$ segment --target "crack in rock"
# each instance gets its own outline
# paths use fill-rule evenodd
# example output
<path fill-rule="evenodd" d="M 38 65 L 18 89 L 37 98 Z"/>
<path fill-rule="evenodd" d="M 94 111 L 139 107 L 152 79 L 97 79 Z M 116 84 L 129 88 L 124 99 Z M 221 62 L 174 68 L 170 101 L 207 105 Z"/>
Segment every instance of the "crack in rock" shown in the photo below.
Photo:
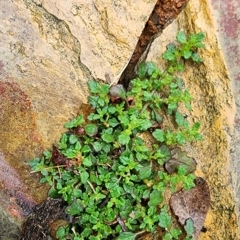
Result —
<path fill-rule="evenodd" d="M 53 48 L 53 49 L 58 51 L 63 59 L 67 60 L 70 63 L 74 70 L 71 75 L 71 79 L 77 82 L 80 87 L 86 88 L 84 81 L 84 79 L 92 79 L 94 78 L 89 68 L 81 62 L 81 45 L 79 41 L 72 33 L 68 25 L 65 21 L 58 18 L 54 15 L 50 13 L 45 9 L 43 5 L 32 0 L 25 0 L 24 2 L 26 6 L 31 12 L 34 22 L 36 22 L 38 26 L 38 29 L 43 39 L 47 41 Z"/>
<path fill-rule="evenodd" d="M 136 76 L 136 72 L 141 62 L 145 61 L 152 43 L 162 32 L 179 14 L 186 5 L 189 0 L 158 0 L 140 36 L 134 51 L 130 60 L 128 64 L 122 73 L 119 82 L 123 84 L 127 88 L 131 79 L 134 79 Z"/>

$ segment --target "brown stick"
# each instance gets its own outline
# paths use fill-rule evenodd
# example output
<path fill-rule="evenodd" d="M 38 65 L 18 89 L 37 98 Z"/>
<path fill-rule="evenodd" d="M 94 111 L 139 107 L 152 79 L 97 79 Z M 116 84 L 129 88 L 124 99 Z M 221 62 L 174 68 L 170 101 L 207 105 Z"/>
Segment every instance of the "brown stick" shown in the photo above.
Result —
<path fill-rule="evenodd" d="M 150 47 L 155 38 L 160 35 L 165 28 L 175 19 L 186 5 L 189 0 L 158 0 L 146 24 L 144 29 L 141 34 L 136 46 L 131 58 L 128 64 L 120 76 L 119 83 L 124 85 L 125 88 L 127 88 L 129 84 L 130 80 L 135 78 L 137 69 L 139 67 L 140 63 L 146 60 Z"/>

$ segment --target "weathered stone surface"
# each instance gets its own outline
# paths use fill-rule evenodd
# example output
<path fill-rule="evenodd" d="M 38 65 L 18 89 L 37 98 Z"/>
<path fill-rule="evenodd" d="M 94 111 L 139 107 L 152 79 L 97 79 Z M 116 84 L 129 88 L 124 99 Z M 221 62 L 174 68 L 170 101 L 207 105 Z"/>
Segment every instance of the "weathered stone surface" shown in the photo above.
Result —
<path fill-rule="evenodd" d="M 202 126 L 201 130 L 204 140 L 201 142 L 186 147 L 186 149 L 197 161 L 197 175 L 206 179 L 210 187 L 211 201 L 211 208 L 208 214 L 204 225 L 207 229 L 206 233 L 201 233 L 199 239 L 238 239 L 239 236 L 236 217 L 235 204 L 233 198 L 232 180 L 230 172 L 230 160 L 231 138 L 233 133 L 233 129 L 235 109 L 230 76 L 226 67 L 225 62 L 217 36 L 212 15 L 210 1 L 200 0 L 202 1 L 190 1 L 185 9 L 175 22 L 171 24 L 153 44 L 148 59 L 162 65 L 161 53 L 166 49 L 162 47 L 174 40 L 177 33 L 180 29 L 186 32 L 204 32 L 206 36 L 205 40 L 206 48 L 200 51 L 205 63 L 198 65 L 190 65 L 186 67 L 186 72 L 183 76 L 186 82 L 187 87 L 194 98 L 193 105 L 193 110 L 189 119 L 195 121 L 200 121 Z"/>
<path fill-rule="evenodd" d="M 109 74 L 112 79 L 120 73 L 132 54 L 133 49 L 154 5 L 157 0 L 142 0 L 136 5 L 129 1 L 74 0 L 70 1 L 61 0 L 55 1 L 27 0 L 5 1 L 0 1 L 0 36 L 1 40 L 0 51 L 0 167 L 1 174 L 0 181 L 0 206 L 7 218 L 11 217 L 18 226 L 36 203 L 40 202 L 46 197 L 47 189 L 40 185 L 36 174 L 30 174 L 30 169 L 27 163 L 30 159 L 40 155 L 43 150 L 49 147 L 58 140 L 62 132 L 64 123 L 77 114 L 82 102 L 86 102 L 87 96 L 87 80 L 91 78 L 104 79 L 105 73 Z M 12 238 L 1 231 L 0 237 Z M 0 222 L 0 230 L 5 228 L 3 222 Z"/>
<path fill-rule="evenodd" d="M 71 32 L 79 41 L 81 45 L 81 52 L 80 56 L 81 62 L 90 72 L 93 77 L 96 78 L 105 79 L 105 73 L 108 73 L 112 79 L 116 79 L 127 63 L 132 53 L 137 41 L 146 22 L 157 0 L 141 0 L 136 4 L 129 0 L 88 0 L 90 1 L 72 0 L 68 1 L 66 5 L 66 0 L 58 0 L 57 2 L 53 0 L 39 0 L 38 2 L 42 5 L 47 12 L 54 15 L 58 20 L 63 20 Z M 28 1 L 31 9 L 36 9 L 32 1 Z"/>
<path fill-rule="evenodd" d="M 239 158 L 240 154 L 240 149 L 239 145 L 240 139 L 240 77 L 240 23 L 240 1 L 236 1 L 232 0 L 228 1 L 218 0 L 211 0 L 213 13 L 216 27 L 217 28 L 218 36 L 226 62 L 231 80 L 235 102 L 236 108 L 236 113 L 234 121 L 234 129 L 231 144 L 231 157 L 230 168 L 232 176 L 232 182 L 233 186 L 237 212 L 238 216 L 238 223 L 240 227 L 240 223 L 240 180 L 239 176 L 240 162 Z"/>
<path fill-rule="evenodd" d="M 35 203 L 40 202 L 46 195 L 46 190 L 38 182 L 37 176 L 29 174 L 28 160 L 40 154 L 42 150 L 58 140 L 63 129 L 63 124 L 77 113 L 82 102 L 86 102 L 87 91 L 86 83 L 89 78 L 104 79 L 107 72 L 113 81 L 117 80 L 130 58 L 145 24 L 157 0 L 139 0 L 137 4 L 129 0 L 68 0 L 23 0 L 8 1 L 2 0 L 0 4 L 0 35 L 1 39 L 0 52 L 0 165 L 1 174 L 0 181 L 0 204 L 1 208 L 0 235 L 7 239 L 11 239 L 18 234 L 17 228 Z M 197 160 L 198 164 L 197 174 L 207 180 L 210 186 L 211 198 L 211 209 L 207 216 L 205 226 L 208 232 L 200 234 L 200 239 L 238 239 L 235 211 L 231 188 L 231 180 L 229 172 L 230 148 L 230 140 L 233 134 L 234 104 L 230 78 L 227 71 L 213 24 L 212 14 L 207 0 L 194 1 L 192 0 L 180 17 L 164 31 L 161 37 L 154 42 L 149 58 L 161 66 L 161 53 L 166 45 L 175 38 L 177 31 L 181 29 L 187 32 L 194 31 L 202 31 L 206 33 L 206 48 L 201 52 L 204 59 L 204 64 L 196 66 L 187 66 L 187 71 L 184 77 L 187 86 L 195 99 L 193 103 L 193 111 L 190 119 L 201 122 L 204 141 L 187 147 L 188 152 Z M 239 12 L 236 0 L 227 1 L 212 0 L 213 7 L 219 10 L 218 15 L 225 15 L 225 10 L 234 13 L 227 18 L 219 22 L 219 30 L 229 31 L 223 37 L 227 39 L 225 43 L 228 47 L 228 41 L 239 35 L 236 21 Z M 229 66 L 233 66 L 231 60 L 239 50 L 240 45 L 236 44 L 226 50 L 230 53 L 226 59 Z M 235 147 L 238 142 L 239 114 L 236 114 Z M 235 181 L 235 195 L 238 196 L 239 182 Z M 239 81 L 239 73 L 236 69 L 233 75 L 235 80 Z M 234 58 L 234 66 L 239 65 L 239 58 Z M 239 88 L 237 83 L 234 92 L 237 98 Z M 12 230 L 1 232 L 10 226 L 9 221 L 14 224 L 11 225 Z M 240 151 L 235 151 L 234 156 L 237 160 Z M 234 23 L 238 31 L 233 30 Z"/>
<path fill-rule="evenodd" d="M 132 55 L 128 64 L 120 76 L 119 83 L 123 84 L 125 88 L 128 88 L 129 82 L 137 76 L 137 70 L 141 63 L 145 61 L 149 50 L 151 45 L 155 38 L 157 38 L 168 25 L 172 23 L 172 22 L 181 12 L 187 4 L 188 0 L 167 0 L 169 1 L 162 0 L 158 0 L 153 10 L 150 15 L 148 20 L 140 36 Z"/>

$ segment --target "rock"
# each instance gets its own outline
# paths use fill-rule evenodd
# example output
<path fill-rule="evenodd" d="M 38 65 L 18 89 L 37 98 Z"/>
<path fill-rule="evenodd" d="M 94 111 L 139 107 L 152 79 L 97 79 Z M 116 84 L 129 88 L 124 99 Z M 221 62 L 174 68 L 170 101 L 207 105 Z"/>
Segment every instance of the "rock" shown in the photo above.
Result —
<path fill-rule="evenodd" d="M 144 28 L 138 40 L 137 44 L 131 57 L 128 64 L 122 73 L 118 81 L 123 84 L 128 89 L 129 82 L 133 79 L 137 77 L 137 71 L 141 63 L 145 61 L 152 43 L 162 32 L 181 12 L 187 4 L 188 0 L 183 0 L 179 1 L 173 0 L 163 1 L 165 0 L 158 0 L 146 23 Z"/>
<path fill-rule="evenodd" d="M 46 198 L 48 189 L 43 185 L 39 184 L 39 175 L 30 173 L 29 160 L 40 155 L 44 149 L 51 147 L 53 143 L 57 142 L 65 129 L 63 127 L 64 123 L 76 116 L 82 103 L 87 101 L 87 81 L 92 78 L 104 80 L 106 72 L 113 80 L 120 73 L 132 54 L 133 49 L 155 3 L 155 0 L 142 0 L 136 5 L 129 1 L 116 1 L 88 0 L 86 4 L 82 0 L 58 1 L 30 0 L 22 1 L 0 1 L 0 16 L 2 23 L 0 27 L 0 36 L 1 40 L 0 51 L 0 166 L 1 176 L 0 194 L 1 198 L 0 205 L 3 219 L 10 218 L 16 231 L 33 206 L 41 202 Z M 0 236 L 6 236 L 2 231 L 5 225 L 1 221 L 0 226 Z"/>
<path fill-rule="evenodd" d="M 63 125 L 80 111 L 81 104 L 87 102 L 87 81 L 92 78 L 104 80 L 106 73 L 110 76 L 111 81 L 116 82 L 127 64 L 137 43 L 138 39 L 157 0 L 140 0 L 136 3 L 130 0 L 90 0 L 86 1 L 78 0 L 56 0 L 17 0 L 13 1 L 0 1 L 0 35 L 1 39 L 0 52 L 0 166 L 1 173 L 0 198 L 0 219 L 0 232 L 11 224 L 11 230 L 0 233 L 6 239 L 14 239 L 10 232 L 17 235 L 18 229 L 25 217 L 35 204 L 42 202 L 46 197 L 48 189 L 38 183 L 39 178 L 38 174 L 31 174 L 28 164 L 29 160 L 40 155 L 42 151 L 56 143 L 64 130 Z M 233 133 L 234 105 L 232 88 L 231 83 L 218 40 L 210 9 L 210 1 L 190 1 L 185 11 L 179 15 L 178 19 L 168 26 L 163 33 L 153 44 L 148 59 L 161 66 L 161 55 L 166 45 L 174 39 L 179 28 L 187 32 L 196 31 L 202 31 L 206 33 L 206 48 L 201 51 L 205 64 L 187 66 L 185 75 L 186 85 L 194 97 L 193 110 L 189 120 L 201 122 L 204 141 L 186 147 L 186 151 L 190 153 L 198 162 L 197 174 L 208 181 L 212 198 L 211 203 L 211 210 L 207 216 L 205 226 L 208 232 L 200 234 L 200 239 L 237 239 L 239 235 L 237 231 L 237 223 L 232 195 L 230 174 L 228 169 L 230 157 L 230 139 Z M 231 26 L 236 23 L 237 15 L 231 14 L 232 18 L 220 24 L 226 26 Z M 222 8 L 233 9 L 230 5 L 238 0 L 221 3 Z M 216 8 L 217 0 L 212 0 Z M 236 192 L 239 185 L 235 185 Z M 236 95 L 239 91 L 235 89 Z"/>
<path fill-rule="evenodd" d="M 179 30 L 186 32 L 198 32 L 202 31 L 206 36 L 204 41 L 206 48 L 201 50 L 200 54 L 204 60 L 204 64 L 198 65 L 190 64 L 186 66 L 186 70 L 182 76 L 194 100 L 192 101 L 193 111 L 188 113 L 190 121 L 199 121 L 201 124 L 201 130 L 204 140 L 186 147 L 186 151 L 197 160 L 197 169 L 196 174 L 206 179 L 210 187 L 211 201 L 211 208 L 207 215 L 204 225 L 207 229 L 206 233 L 200 233 L 199 240 L 222 239 L 238 239 L 239 234 L 236 220 L 235 203 L 233 197 L 233 192 L 239 193 L 239 187 L 233 191 L 231 174 L 229 171 L 231 139 L 233 131 L 235 108 L 230 76 L 219 43 L 217 32 L 212 15 L 210 1 L 190 1 L 186 7 L 176 20 L 167 28 L 163 32 L 154 42 L 149 53 L 148 60 L 154 62 L 160 67 L 163 63 L 161 55 L 165 50 L 164 46 L 175 40 L 176 35 Z"/>
<path fill-rule="evenodd" d="M 49 31 L 53 26 L 52 22 L 49 22 L 44 16 L 43 7 L 45 10 L 45 14 L 52 16 L 56 20 L 67 26 L 72 36 L 78 43 L 77 47 L 79 60 L 81 65 L 80 68 L 84 70 L 86 76 L 96 78 L 105 79 L 105 73 L 108 73 L 112 79 L 116 79 L 127 63 L 132 53 L 144 26 L 150 14 L 154 7 L 156 0 L 141 0 L 136 4 L 129 0 L 121 0 L 117 1 L 109 0 L 88 0 L 90 1 L 70 0 L 67 5 L 65 0 L 58 0 L 58 2 L 51 0 L 42 0 L 38 7 L 33 1 L 28 1 L 27 5 L 41 26 L 44 25 L 43 34 L 49 35 Z M 39 17 L 35 15 L 38 11 L 42 12 Z M 86 82 L 87 78 L 79 80 L 83 83 Z M 58 38 L 67 38 L 62 35 Z M 66 44 L 69 44 L 69 40 L 66 39 Z M 55 38 L 53 35 L 49 38 Z M 60 29 L 59 34 L 62 34 Z"/>
<path fill-rule="evenodd" d="M 231 154 L 230 165 L 230 169 L 232 177 L 233 192 L 235 199 L 237 216 L 238 218 L 238 225 L 240 226 L 240 181 L 239 175 L 240 163 L 239 159 L 240 151 L 239 145 L 240 137 L 240 74 L 240 38 L 239 40 L 240 32 L 239 24 L 240 8 L 240 1 L 230 1 L 226 2 L 222 0 L 211 0 L 212 10 L 218 35 L 219 42 L 228 68 L 229 74 L 231 81 L 236 108 L 235 116 L 234 121 L 234 127 L 231 140 L 230 152 Z"/>

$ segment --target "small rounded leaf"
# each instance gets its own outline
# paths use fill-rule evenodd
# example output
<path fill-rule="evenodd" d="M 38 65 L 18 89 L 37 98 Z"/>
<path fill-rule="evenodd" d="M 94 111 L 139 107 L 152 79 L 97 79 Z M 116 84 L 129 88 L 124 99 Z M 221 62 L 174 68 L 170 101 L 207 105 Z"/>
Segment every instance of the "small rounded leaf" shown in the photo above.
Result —
<path fill-rule="evenodd" d="M 180 30 L 177 36 L 177 38 L 178 42 L 182 43 L 186 43 L 187 41 L 187 39 L 185 33 L 181 31 Z"/>
<path fill-rule="evenodd" d="M 90 136 L 95 136 L 98 132 L 98 128 L 96 124 L 87 124 L 84 129 L 85 129 L 86 134 Z"/>
<path fill-rule="evenodd" d="M 161 212 L 159 216 L 159 226 L 163 228 L 169 228 L 171 225 L 171 216 L 166 212 Z"/>
<path fill-rule="evenodd" d="M 118 240 L 134 240 L 135 238 L 135 234 L 130 232 L 122 232 L 117 239 Z"/>
<path fill-rule="evenodd" d="M 151 194 L 150 195 L 150 199 L 148 203 L 148 206 L 156 206 L 162 202 L 163 200 L 163 198 L 161 192 L 157 190 L 153 190 Z"/>
<path fill-rule="evenodd" d="M 61 226 L 61 227 L 58 228 L 56 235 L 58 238 L 63 238 L 65 235 L 65 228 Z"/>
<path fill-rule="evenodd" d="M 146 179 L 150 177 L 152 172 L 152 168 L 150 164 L 149 166 L 145 166 L 140 169 L 139 172 L 139 178 L 142 179 Z"/>

